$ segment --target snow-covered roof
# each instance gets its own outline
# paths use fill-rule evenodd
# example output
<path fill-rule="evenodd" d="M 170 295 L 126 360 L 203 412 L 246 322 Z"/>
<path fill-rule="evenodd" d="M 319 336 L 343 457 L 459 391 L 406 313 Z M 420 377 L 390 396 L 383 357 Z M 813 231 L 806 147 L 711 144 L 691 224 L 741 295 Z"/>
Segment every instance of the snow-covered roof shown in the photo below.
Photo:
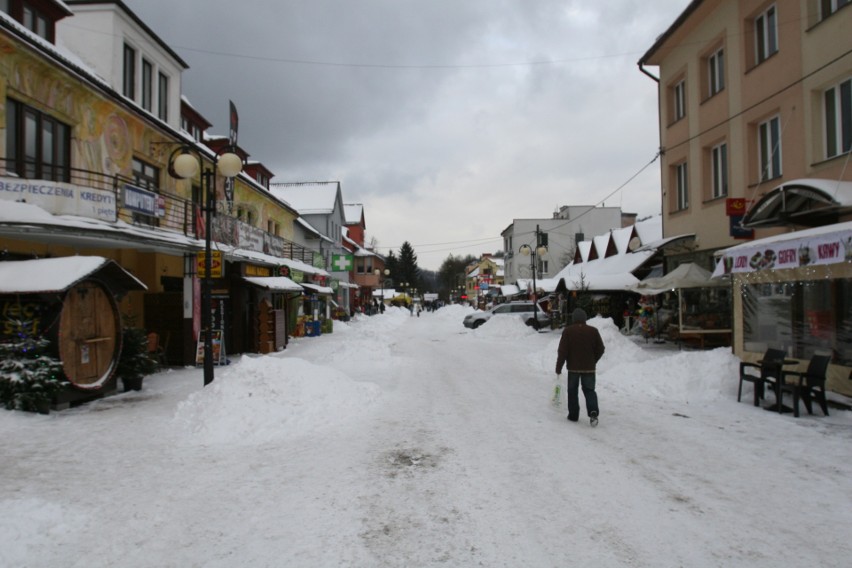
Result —
<path fill-rule="evenodd" d="M 252 284 L 266 289 L 284 291 L 288 291 L 301 292 L 304 288 L 289 278 L 282 276 L 278 276 L 276 277 L 244 277 L 244 280 Z"/>
<path fill-rule="evenodd" d="M 337 182 L 322 182 L 318 183 L 292 184 L 291 185 L 275 184 L 270 186 L 270 192 L 275 196 L 287 202 L 302 215 L 315 214 L 327 214 L 334 211 L 339 188 Z"/>
<path fill-rule="evenodd" d="M 301 283 L 302 287 L 311 292 L 314 292 L 320 295 L 333 295 L 333 291 L 332 288 L 308 283 Z"/>
<path fill-rule="evenodd" d="M 345 224 L 360 224 L 361 220 L 362 220 L 364 208 L 362 204 L 344 204 L 343 208 Z"/>
<path fill-rule="evenodd" d="M 590 241 L 583 241 L 577 244 L 581 261 L 571 263 L 550 280 L 558 285 L 561 280 L 568 290 L 578 289 L 582 285 L 591 290 L 629 290 L 639 282 L 633 272 L 641 267 L 655 255 L 659 247 L 649 243 L 662 241 L 662 223 L 660 215 L 624 228 L 617 229 L 595 237 Z M 639 246 L 631 252 L 630 243 L 634 235 L 640 239 Z M 546 290 L 551 283 L 546 281 L 537 287 Z M 606 256 L 608 250 L 613 250 L 610 244 L 614 244 L 615 253 Z M 677 240 L 683 237 L 672 237 Z"/>
<path fill-rule="evenodd" d="M 17 293 L 22 294 L 32 293 L 37 294 L 62 292 L 95 273 L 106 276 L 122 288 L 121 292 L 129 290 L 147 290 L 146 286 L 134 276 L 112 260 L 97 256 L 70 256 L 66 257 L 0 262 L 0 293 L 5 294 Z"/>

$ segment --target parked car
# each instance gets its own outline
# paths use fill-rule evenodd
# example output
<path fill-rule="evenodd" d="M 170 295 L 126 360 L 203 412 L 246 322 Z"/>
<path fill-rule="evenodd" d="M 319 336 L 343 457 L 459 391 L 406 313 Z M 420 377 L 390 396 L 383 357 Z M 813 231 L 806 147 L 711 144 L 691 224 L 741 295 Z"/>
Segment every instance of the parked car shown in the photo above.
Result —
<path fill-rule="evenodd" d="M 464 317 L 463 325 L 468 328 L 476 329 L 493 317 L 519 317 L 528 325 L 538 329 L 549 325 L 550 317 L 545 311 L 539 303 L 535 311 L 532 301 L 516 301 L 496 305 L 484 311 L 477 311 Z"/>

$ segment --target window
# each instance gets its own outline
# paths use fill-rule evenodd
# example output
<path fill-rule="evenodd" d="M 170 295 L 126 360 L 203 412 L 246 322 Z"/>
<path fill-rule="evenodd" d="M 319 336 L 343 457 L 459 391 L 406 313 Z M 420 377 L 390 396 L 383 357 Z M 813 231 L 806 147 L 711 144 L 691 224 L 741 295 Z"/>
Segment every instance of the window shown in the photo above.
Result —
<path fill-rule="evenodd" d="M 727 146 L 725 142 L 716 146 L 711 149 L 711 174 L 712 196 L 714 198 L 725 197 L 728 193 L 728 175 L 727 152 Z"/>
<path fill-rule="evenodd" d="M 686 162 L 676 165 L 675 168 L 675 175 L 676 197 L 677 200 L 676 207 L 678 211 L 687 209 L 689 205 L 688 178 L 688 170 Z"/>
<path fill-rule="evenodd" d="M 142 108 L 150 112 L 152 110 L 153 90 L 153 65 L 147 60 L 143 58 L 142 61 Z"/>
<path fill-rule="evenodd" d="M 71 127 L 33 108 L 8 98 L 6 106 L 6 169 L 28 179 L 44 179 L 56 181 L 70 181 L 70 149 Z"/>
<path fill-rule="evenodd" d="M 164 121 L 168 121 L 169 83 L 169 78 L 164 73 L 160 72 L 158 75 L 158 105 L 157 116 Z"/>
<path fill-rule="evenodd" d="M 724 89 L 725 85 L 725 81 L 724 54 L 724 50 L 721 48 L 708 57 L 707 61 L 708 81 L 709 91 L 708 96 L 711 97 Z"/>
<path fill-rule="evenodd" d="M 743 315 L 743 332 L 745 342 L 782 347 L 791 350 L 793 357 L 808 359 L 816 352 L 833 352 L 835 364 L 849 365 L 852 361 L 852 345 L 849 335 L 852 324 L 852 283 L 847 279 L 828 278 L 819 280 L 750 284 L 742 287 Z"/>
<path fill-rule="evenodd" d="M 23 20 L 22 22 L 25 27 L 40 37 L 49 40 L 48 31 L 48 19 L 27 3 L 24 3 L 23 8 Z"/>
<path fill-rule="evenodd" d="M 852 0 L 820 0 L 820 19 L 825 19 L 837 11 L 844 6 L 852 3 Z"/>
<path fill-rule="evenodd" d="M 682 80 L 675 84 L 672 90 L 673 99 L 672 104 L 673 117 L 672 115 L 673 122 L 677 121 L 685 117 L 686 113 L 686 95 L 685 91 L 686 87 L 685 80 Z"/>
<path fill-rule="evenodd" d="M 780 119 L 776 116 L 765 122 L 760 123 L 758 127 L 758 149 L 760 161 L 760 181 L 765 181 L 782 176 L 781 161 L 781 154 Z"/>
<path fill-rule="evenodd" d="M 135 100 L 136 82 L 136 50 L 125 43 L 124 48 L 123 81 L 123 92 L 124 96 Z"/>
<path fill-rule="evenodd" d="M 134 185 L 148 190 L 157 193 L 159 192 L 160 169 L 136 158 L 133 158 L 132 163 Z M 134 212 L 132 217 L 134 222 L 151 226 L 158 226 L 159 222 L 156 217 Z"/>
<path fill-rule="evenodd" d="M 776 9 L 773 4 L 764 12 L 754 19 L 756 64 L 759 64 L 778 51 L 777 24 Z"/>
<path fill-rule="evenodd" d="M 849 152 L 852 147 L 852 79 L 848 79 L 824 92 L 825 131 L 826 137 L 826 158 L 831 158 Z"/>

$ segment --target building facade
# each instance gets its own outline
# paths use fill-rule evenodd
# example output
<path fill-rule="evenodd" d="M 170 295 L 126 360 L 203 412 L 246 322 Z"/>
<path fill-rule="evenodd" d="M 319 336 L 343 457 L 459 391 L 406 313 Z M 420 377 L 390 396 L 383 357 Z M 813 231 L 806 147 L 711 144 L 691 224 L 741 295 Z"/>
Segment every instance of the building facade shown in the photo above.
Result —
<path fill-rule="evenodd" d="M 852 219 L 852 33 L 852 5 L 844 0 L 708 0 L 691 2 L 639 61 L 639 68 L 659 84 L 659 110 L 664 237 L 692 231 L 697 237 L 694 251 L 666 255 L 666 270 L 690 261 L 731 279 L 733 289 L 733 352 L 745 360 L 758 360 L 767 348 L 779 348 L 803 367 L 813 355 L 831 355 L 827 388 L 848 394 L 852 389 L 848 379 L 852 365 L 852 264 L 852 239 L 848 222 Z M 658 76 L 647 70 L 648 66 L 658 67 Z"/>

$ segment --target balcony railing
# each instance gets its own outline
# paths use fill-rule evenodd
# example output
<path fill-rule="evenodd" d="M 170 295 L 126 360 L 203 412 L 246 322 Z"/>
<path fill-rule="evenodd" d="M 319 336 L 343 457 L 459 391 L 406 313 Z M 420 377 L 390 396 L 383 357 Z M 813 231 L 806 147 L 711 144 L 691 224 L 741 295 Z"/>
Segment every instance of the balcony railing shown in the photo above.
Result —
<path fill-rule="evenodd" d="M 156 188 L 141 188 L 128 177 L 71 168 L 61 171 L 61 179 L 28 179 L 6 171 L 6 161 L 0 158 L 0 200 L 31 203 L 54 215 L 74 215 L 110 222 L 122 221 L 128 224 L 182 235 L 198 239 L 204 239 L 204 218 L 199 204 Z M 223 212 L 225 204 L 219 203 L 219 210 L 212 220 L 212 237 L 214 241 L 227 245 L 312 264 L 313 250 L 248 224 Z M 152 206 L 147 212 L 124 203 L 126 184 L 135 187 L 134 195 L 144 197 Z"/>

